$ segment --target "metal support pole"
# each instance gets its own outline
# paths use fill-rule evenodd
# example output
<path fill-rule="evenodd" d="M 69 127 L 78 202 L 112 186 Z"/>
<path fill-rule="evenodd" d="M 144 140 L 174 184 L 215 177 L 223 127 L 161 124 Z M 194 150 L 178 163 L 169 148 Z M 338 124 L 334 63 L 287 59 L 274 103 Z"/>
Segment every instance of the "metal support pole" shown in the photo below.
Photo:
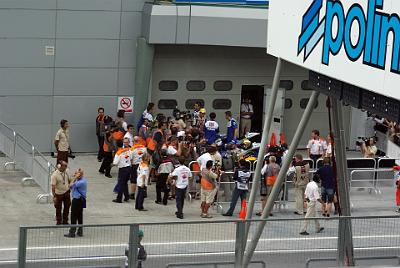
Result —
<path fill-rule="evenodd" d="M 21 268 L 25 268 L 26 266 L 26 257 L 27 239 L 27 229 L 24 227 L 20 227 L 19 237 L 18 252 L 18 267 Z"/>
<path fill-rule="evenodd" d="M 246 223 L 241 221 L 236 223 L 236 232 L 235 251 L 235 263 L 234 267 L 237 268 L 242 268 L 243 258 L 245 247 L 246 224 Z"/>
<path fill-rule="evenodd" d="M 272 210 L 274 203 L 278 196 L 282 186 L 285 181 L 287 172 L 289 168 L 291 161 L 293 157 L 296 152 L 298 145 L 303 134 L 304 130 L 308 123 L 315 106 L 318 100 L 319 92 L 313 91 L 309 101 L 301 119 L 289 148 L 288 152 L 285 158 L 277 179 L 274 185 L 271 193 L 268 198 L 267 203 L 262 213 L 262 219 L 268 219 L 269 214 Z M 253 255 L 258 242 L 262 234 L 264 228 L 267 222 L 265 221 L 259 223 L 250 244 L 248 245 L 244 259 L 243 267 L 246 268 L 249 264 Z"/>
<path fill-rule="evenodd" d="M 342 107 L 340 102 L 336 99 L 332 97 L 332 119 L 334 131 L 334 141 L 336 156 L 336 161 L 338 184 L 338 195 L 342 216 L 351 216 L 351 208 L 349 192 L 349 177 L 347 171 L 346 144 L 345 146 L 345 135 L 343 123 Z M 352 237 L 352 231 L 351 220 L 347 219 L 339 220 L 338 255 L 338 259 L 339 265 L 343 265 L 354 266 L 354 251 Z"/>
<path fill-rule="evenodd" d="M 35 148 L 36 147 L 32 146 L 32 161 L 31 172 L 30 176 L 31 174 L 32 179 L 34 179 L 34 169 L 35 153 Z"/>
<path fill-rule="evenodd" d="M 13 166 L 13 170 L 15 170 L 16 162 L 16 150 L 17 138 L 17 134 L 14 130 L 13 132 L 13 145 L 12 160 L 11 162 L 7 162 L 4 164 L 4 168 L 6 169 L 8 165 L 12 165 Z"/>
<path fill-rule="evenodd" d="M 264 163 L 265 148 L 267 144 L 268 140 L 269 133 L 273 118 L 273 114 L 277 97 L 277 93 L 279 88 L 280 80 L 280 76 L 282 68 L 282 62 L 281 58 L 277 58 L 276 68 L 272 88 L 271 99 L 267 106 L 268 110 L 265 116 L 261 143 L 257 159 L 257 162 L 253 178 L 253 182 L 251 191 L 249 201 L 246 218 L 248 220 L 252 218 L 253 211 L 260 183 L 261 170 Z M 246 223 L 245 246 L 246 244 L 249 230 L 251 222 Z"/>
<path fill-rule="evenodd" d="M 128 261 L 128 267 L 131 268 L 136 268 L 137 266 L 138 249 L 139 241 L 138 232 L 139 234 L 139 225 L 137 224 L 132 224 L 131 226 L 130 224 L 129 235 L 129 242 Z"/>

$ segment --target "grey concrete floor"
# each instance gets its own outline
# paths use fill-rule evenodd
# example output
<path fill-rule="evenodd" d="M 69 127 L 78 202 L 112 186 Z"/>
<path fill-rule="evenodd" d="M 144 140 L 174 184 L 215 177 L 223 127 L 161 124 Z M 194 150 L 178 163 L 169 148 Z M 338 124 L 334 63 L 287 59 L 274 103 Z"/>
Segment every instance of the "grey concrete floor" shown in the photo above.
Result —
<path fill-rule="evenodd" d="M 155 184 L 149 185 L 149 196 L 145 202 L 146 212 L 139 212 L 134 209 L 134 201 L 128 203 L 118 204 L 110 202 L 115 196 L 112 190 L 116 182 L 116 168 L 112 170 L 113 179 L 109 179 L 98 173 L 99 164 L 95 155 L 79 155 L 70 164 L 71 171 L 79 167 L 85 169 L 85 176 L 88 180 L 88 195 L 87 208 L 84 212 L 84 224 L 90 224 L 160 222 L 176 221 L 174 201 L 170 201 L 167 206 L 161 206 L 154 203 L 155 197 Z M 235 224 L 211 224 L 209 225 L 185 225 L 188 230 L 182 231 L 180 225 L 160 226 L 148 225 L 142 227 L 146 233 L 144 242 L 153 256 L 148 262 L 154 264 L 146 267 L 159 267 L 165 263 L 159 256 L 169 255 L 168 259 L 171 263 L 178 259 L 174 254 L 181 252 L 186 253 L 179 260 L 188 259 L 201 248 L 199 259 L 207 259 L 206 254 L 224 249 L 227 255 L 216 259 L 231 260 L 234 249 Z M 19 226 L 51 225 L 55 224 L 54 214 L 55 210 L 52 204 L 40 204 L 35 201 L 36 197 L 41 191 L 37 186 L 27 187 L 21 185 L 21 179 L 27 175 L 20 171 L 5 171 L 0 169 L 0 261 L 16 259 Z M 52 257 L 57 256 L 55 248 L 74 246 L 79 247 L 85 248 L 85 252 L 90 255 L 90 248 L 97 254 L 102 251 L 111 251 L 112 255 L 120 258 L 121 252 L 127 239 L 127 229 L 122 227 L 115 230 L 109 230 L 105 228 L 101 230 L 90 229 L 85 231 L 85 237 L 78 241 L 70 241 L 59 238 L 65 230 L 46 230 L 31 234 L 29 246 L 33 248 L 29 253 L 31 257 L 38 256 Z M 272 254 L 275 261 L 279 263 L 279 253 L 270 253 L 270 249 L 281 250 L 312 250 L 317 246 L 321 249 L 334 251 L 337 241 L 337 229 L 335 221 L 328 221 L 324 224 L 327 228 L 326 232 L 320 237 L 311 234 L 310 240 L 298 240 L 298 232 L 303 222 L 297 221 L 288 224 L 277 223 L 263 234 L 263 239 L 259 246 L 260 254 Z M 356 216 L 371 215 L 396 215 L 394 201 L 395 190 L 390 181 L 380 185 L 381 194 L 370 193 L 366 190 L 351 190 L 351 197 L 353 205 L 352 214 Z M 383 247 L 398 243 L 400 238 L 391 232 L 395 223 L 391 222 L 378 224 L 372 221 L 360 221 L 355 229 L 356 241 L 360 247 L 372 244 Z M 191 203 L 185 202 L 185 220 L 208 221 L 199 217 L 200 211 L 199 206 L 201 201 L 195 200 Z M 281 219 L 299 217 L 293 214 L 293 202 L 285 209 L 275 209 L 273 218 Z M 214 220 L 225 219 L 218 211 L 211 210 Z M 43 244 L 53 246 L 41 252 Z M 8 159 L 0 158 L 0 165 Z M 394 254 L 400 253 L 398 248 L 394 248 Z M 297 257 L 293 257 L 292 261 L 295 265 Z M 222 208 L 226 209 L 228 204 L 224 204 Z M 102 249 L 93 249 L 93 245 Z M 67 254 L 75 255 L 73 251 Z M 199 247 L 198 242 L 204 245 Z M 310 231 L 314 228 L 312 223 Z M 272 248 L 270 242 L 274 242 Z M 289 196 L 293 195 L 290 190 Z"/>

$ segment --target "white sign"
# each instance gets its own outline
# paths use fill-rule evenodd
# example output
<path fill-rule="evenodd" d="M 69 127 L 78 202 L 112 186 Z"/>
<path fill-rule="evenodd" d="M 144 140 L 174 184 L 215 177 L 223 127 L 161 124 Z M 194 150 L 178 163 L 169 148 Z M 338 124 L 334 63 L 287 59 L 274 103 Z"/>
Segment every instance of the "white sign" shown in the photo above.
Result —
<path fill-rule="evenodd" d="M 127 113 L 132 113 L 133 111 L 133 97 L 118 97 L 118 101 L 117 110 L 123 110 Z"/>
<path fill-rule="evenodd" d="M 268 36 L 267 53 L 314 71 L 383 95 L 400 100 L 400 0 L 395 0 L 271 0 L 269 5 Z"/>

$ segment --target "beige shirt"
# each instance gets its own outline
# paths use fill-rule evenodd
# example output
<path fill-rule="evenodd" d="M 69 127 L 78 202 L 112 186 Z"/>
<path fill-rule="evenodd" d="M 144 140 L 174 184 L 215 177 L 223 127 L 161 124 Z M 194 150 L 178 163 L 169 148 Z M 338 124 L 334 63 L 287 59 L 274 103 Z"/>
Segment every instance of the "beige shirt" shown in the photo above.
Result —
<path fill-rule="evenodd" d="M 64 130 L 61 128 L 60 128 L 57 133 L 54 140 L 59 141 L 58 146 L 58 151 L 69 151 L 69 132 L 68 130 Z"/>
<path fill-rule="evenodd" d="M 72 180 L 71 179 L 68 173 L 68 171 L 62 172 L 58 171 L 60 170 L 55 170 L 57 171 L 54 171 L 51 177 L 51 185 L 54 186 L 55 186 L 55 192 L 57 195 L 61 195 L 66 193 L 69 189 L 69 186 Z"/>

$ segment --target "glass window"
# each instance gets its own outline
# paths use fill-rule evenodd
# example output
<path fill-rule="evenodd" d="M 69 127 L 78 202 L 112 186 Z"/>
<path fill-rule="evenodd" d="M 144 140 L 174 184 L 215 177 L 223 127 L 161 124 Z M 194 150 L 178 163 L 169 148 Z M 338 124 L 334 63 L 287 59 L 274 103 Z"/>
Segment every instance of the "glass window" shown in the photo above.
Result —
<path fill-rule="evenodd" d="M 158 108 L 161 109 L 175 109 L 177 106 L 178 105 L 176 100 L 172 99 L 163 99 L 158 101 Z"/>
<path fill-rule="evenodd" d="M 285 99 L 285 103 L 284 106 L 285 104 L 285 109 L 290 109 L 292 107 L 293 103 L 292 99 L 288 98 Z"/>
<path fill-rule="evenodd" d="M 200 102 L 202 108 L 203 107 L 204 107 L 205 102 L 203 101 L 205 100 L 199 99 L 188 99 L 187 101 L 186 99 L 185 105 L 186 109 L 190 109 L 188 110 L 194 109 L 194 106 L 196 102 Z"/>
<path fill-rule="evenodd" d="M 227 99 L 215 99 L 213 102 L 213 108 L 216 109 L 221 109 L 226 110 L 230 109 L 232 105 L 231 100 Z"/>
<path fill-rule="evenodd" d="M 303 109 L 305 109 L 309 101 L 309 100 L 308 98 L 304 98 L 300 100 L 300 107 Z M 318 101 L 317 101 L 314 108 L 315 110 L 318 106 Z"/>
<path fill-rule="evenodd" d="M 206 87 L 206 85 L 205 81 L 199 80 L 192 80 L 187 82 L 186 87 L 188 91 L 204 91 Z"/>
<path fill-rule="evenodd" d="M 214 90 L 217 91 L 231 91 L 233 86 L 232 81 L 228 80 L 219 80 L 214 82 Z"/>
<path fill-rule="evenodd" d="M 307 80 L 303 80 L 301 84 L 301 88 L 304 90 L 312 90 L 309 85 L 309 81 Z"/>
<path fill-rule="evenodd" d="M 284 88 L 286 90 L 292 90 L 293 88 L 293 81 L 291 80 L 281 80 L 280 83 L 279 87 L 282 88 Z"/>
<path fill-rule="evenodd" d="M 159 82 L 159 90 L 164 91 L 176 91 L 178 88 L 178 82 L 176 81 L 164 80 Z"/>

